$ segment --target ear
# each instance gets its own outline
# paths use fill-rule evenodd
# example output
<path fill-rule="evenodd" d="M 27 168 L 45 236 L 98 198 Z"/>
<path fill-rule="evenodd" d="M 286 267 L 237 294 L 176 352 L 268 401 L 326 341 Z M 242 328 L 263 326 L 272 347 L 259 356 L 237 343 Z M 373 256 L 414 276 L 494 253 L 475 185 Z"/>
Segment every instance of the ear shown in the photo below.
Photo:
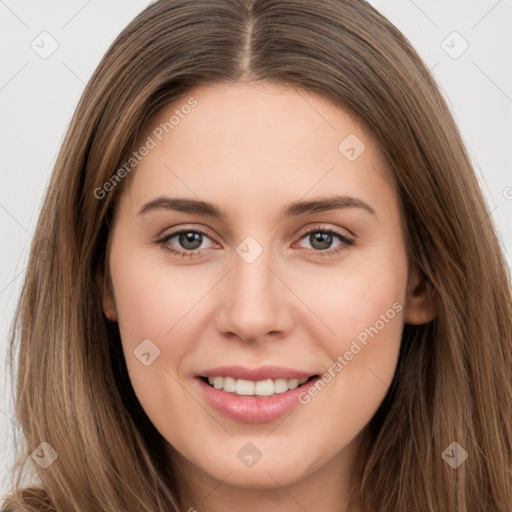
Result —
<path fill-rule="evenodd" d="M 416 265 L 411 266 L 407 288 L 406 303 L 404 318 L 405 323 L 415 325 L 419 325 L 427 323 L 434 319 L 438 313 L 430 289 L 425 280 L 421 275 Z"/>
<path fill-rule="evenodd" d="M 111 282 L 107 283 L 104 267 L 100 266 L 97 273 L 97 283 L 101 298 L 102 302 L 102 308 L 105 315 L 111 322 L 117 322 L 117 314 L 112 289 Z"/>

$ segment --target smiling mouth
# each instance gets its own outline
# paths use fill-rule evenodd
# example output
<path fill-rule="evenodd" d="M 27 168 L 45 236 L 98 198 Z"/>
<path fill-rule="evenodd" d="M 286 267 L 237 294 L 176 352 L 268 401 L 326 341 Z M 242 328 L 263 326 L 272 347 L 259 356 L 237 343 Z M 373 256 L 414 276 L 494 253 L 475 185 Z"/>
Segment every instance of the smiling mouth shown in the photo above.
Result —
<path fill-rule="evenodd" d="M 234 395 L 243 396 L 254 396 L 259 398 L 271 396 L 284 393 L 302 386 L 311 380 L 317 378 L 319 375 L 313 375 L 308 378 L 296 379 L 298 378 L 287 379 L 283 378 L 254 381 L 243 379 L 236 379 L 233 377 L 224 377 L 220 376 L 208 377 L 200 377 L 203 381 L 211 387 Z"/>

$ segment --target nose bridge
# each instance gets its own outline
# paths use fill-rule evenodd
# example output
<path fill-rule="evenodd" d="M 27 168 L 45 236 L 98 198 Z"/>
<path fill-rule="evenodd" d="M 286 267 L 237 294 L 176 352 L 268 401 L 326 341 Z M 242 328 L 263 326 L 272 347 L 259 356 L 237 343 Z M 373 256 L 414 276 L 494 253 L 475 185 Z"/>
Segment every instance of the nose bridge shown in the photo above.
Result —
<path fill-rule="evenodd" d="M 263 246 L 252 237 L 247 237 L 239 245 L 233 255 L 233 267 L 227 278 L 223 288 L 219 316 L 219 330 L 226 332 L 233 332 L 244 339 L 255 339 L 273 331 L 282 331 L 289 327 L 286 311 L 285 287 L 276 277 L 271 269 L 276 266 L 272 250 Z"/>

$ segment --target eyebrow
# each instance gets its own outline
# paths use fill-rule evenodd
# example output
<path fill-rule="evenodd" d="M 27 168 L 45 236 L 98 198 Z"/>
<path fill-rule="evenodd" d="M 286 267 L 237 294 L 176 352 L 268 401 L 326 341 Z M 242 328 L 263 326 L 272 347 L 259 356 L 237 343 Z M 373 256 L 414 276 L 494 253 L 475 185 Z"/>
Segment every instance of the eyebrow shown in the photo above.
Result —
<path fill-rule="evenodd" d="M 357 198 L 348 196 L 333 196 L 321 199 L 306 201 L 299 201 L 290 203 L 283 208 L 280 216 L 285 218 L 338 209 L 355 208 L 360 208 L 368 212 L 373 215 L 377 215 L 375 211 L 370 205 Z M 172 210 L 187 213 L 206 216 L 223 220 L 227 218 L 225 210 L 211 203 L 193 199 L 181 198 L 159 197 L 144 204 L 141 208 L 138 215 L 142 215 L 155 210 Z"/>

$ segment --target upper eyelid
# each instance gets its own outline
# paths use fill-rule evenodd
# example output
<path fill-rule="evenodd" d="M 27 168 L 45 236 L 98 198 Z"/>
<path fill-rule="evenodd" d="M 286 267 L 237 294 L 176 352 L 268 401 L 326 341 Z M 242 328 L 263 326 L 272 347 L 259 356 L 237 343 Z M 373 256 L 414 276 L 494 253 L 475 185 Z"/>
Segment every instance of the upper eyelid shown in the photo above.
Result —
<path fill-rule="evenodd" d="M 343 237 L 350 238 L 355 238 L 355 235 L 351 231 L 346 228 L 337 227 L 333 227 L 319 223 L 312 226 L 299 230 L 298 234 L 301 238 L 312 231 L 331 231 Z M 344 229 L 348 234 L 341 233 Z"/>
<path fill-rule="evenodd" d="M 168 233 L 163 233 L 155 238 L 157 242 L 169 240 L 180 234 L 190 232 L 196 232 L 204 236 L 206 236 L 211 240 L 216 243 L 214 239 L 206 228 L 189 227 L 191 228 L 184 227 L 186 228 L 177 228 L 174 230 L 172 230 Z"/>

